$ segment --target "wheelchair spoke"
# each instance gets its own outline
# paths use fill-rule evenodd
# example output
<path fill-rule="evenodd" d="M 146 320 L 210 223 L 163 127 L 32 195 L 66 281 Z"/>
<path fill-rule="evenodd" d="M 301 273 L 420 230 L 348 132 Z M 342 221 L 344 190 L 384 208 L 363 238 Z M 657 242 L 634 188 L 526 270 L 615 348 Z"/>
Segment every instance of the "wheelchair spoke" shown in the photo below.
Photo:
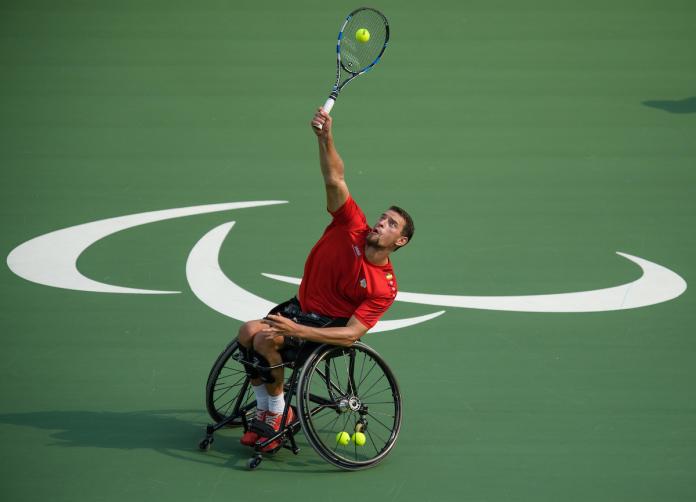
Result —
<path fill-rule="evenodd" d="M 235 388 L 243 385 L 244 381 L 244 379 L 243 379 L 230 386 L 228 384 L 221 387 L 226 389 L 223 392 L 219 393 L 215 399 L 216 401 L 221 397 L 235 389 Z M 215 386 L 214 389 L 217 392 L 220 388 L 220 386 Z"/>
<path fill-rule="evenodd" d="M 367 357 L 363 352 L 362 362 L 360 372 L 359 382 L 361 382 L 357 385 L 358 389 L 363 380 L 364 369 L 365 367 L 365 363 L 367 359 Z M 356 391 L 357 393 L 357 388 Z"/>
<path fill-rule="evenodd" d="M 389 418 L 393 420 L 396 416 L 392 413 L 378 411 L 378 412 L 371 411 L 367 413 L 369 414 L 368 415 L 376 419 L 375 415 L 379 415 L 385 418 Z M 390 428 L 383 424 L 382 424 L 385 428 Z"/>
<path fill-rule="evenodd" d="M 339 432 L 342 431 L 346 431 L 350 416 L 347 416 L 343 426 L 340 430 Z M 339 446 L 343 446 L 337 441 L 335 441 L 335 445 L 333 449 L 334 453 L 338 450 Z M 329 435 L 333 434 L 333 431 L 329 430 L 328 433 Z"/>
<path fill-rule="evenodd" d="M 339 378 L 338 372 L 337 365 L 334 358 L 333 363 L 333 368 L 336 379 L 337 384 L 334 386 L 339 389 L 338 391 L 341 395 L 345 395 L 345 393 L 342 389 L 340 377 Z"/>
<path fill-rule="evenodd" d="M 328 411 L 333 412 L 322 416 L 331 416 L 336 413 L 334 408 L 327 407 L 323 406 L 319 406 L 321 407 L 313 408 L 308 414 L 312 417 L 318 417 L 321 413 L 325 411 Z M 337 414 L 336 414 L 336 416 L 341 416 Z M 319 417 L 322 418 L 324 417 Z"/>
<path fill-rule="evenodd" d="M 312 394 L 309 395 L 309 401 L 316 404 L 321 405 L 325 407 L 331 407 L 336 408 L 336 406 L 335 402 L 329 399 L 324 398 L 312 393 Z"/>
<path fill-rule="evenodd" d="M 332 390 L 338 393 L 342 396 L 343 394 L 342 390 L 337 386 L 329 379 L 328 380 L 324 372 L 318 368 L 317 368 L 316 372 L 321 376 L 324 381 L 321 383 L 328 384 L 326 385 L 331 387 L 326 390 L 330 393 L 331 391 Z"/>
<path fill-rule="evenodd" d="M 315 419 L 315 423 L 321 420 L 328 418 L 330 421 L 333 416 L 334 418 L 331 426 L 332 428 L 340 418 L 340 414 L 333 413 L 325 414 L 320 416 L 320 413 L 324 411 L 334 411 L 327 408 L 321 408 L 323 409 L 314 410 L 309 414 Z"/>
<path fill-rule="evenodd" d="M 368 436 L 373 447 L 377 452 L 381 451 L 381 449 L 377 447 L 377 446 L 374 441 L 373 437 L 373 433 L 370 433 L 366 435 Z M 384 443 L 384 441 L 380 440 L 382 439 L 378 437 L 379 440 Z"/>
<path fill-rule="evenodd" d="M 238 378 L 243 380 L 247 376 L 245 371 L 231 370 L 223 373 L 223 372 L 218 376 L 217 383 L 221 383 L 233 379 Z"/>
<path fill-rule="evenodd" d="M 231 402 L 235 401 L 235 397 L 234 397 L 223 403 L 218 403 L 218 399 L 217 399 L 214 401 L 218 409 L 227 409 Z"/>
<path fill-rule="evenodd" d="M 232 397 L 228 400 L 222 403 L 218 402 L 225 396 L 225 392 L 215 398 L 214 401 L 213 401 L 218 408 L 223 408 L 227 406 L 230 403 L 236 400 L 237 395 Z"/>
<path fill-rule="evenodd" d="M 373 360 L 372 366 L 370 368 L 367 373 L 357 386 L 359 391 L 361 386 L 369 376 L 376 366 L 377 367 L 378 367 L 377 362 Z"/>
<path fill-rule="evenodd" d="M 221 369 L 220 373 L 219 378 L 225 378 L 231 374 L 240 374 L 247 373 L 243 370 L 241 370 L 232 366 L 225 366 Z"/>
<path fill-rule="evenodd" d="M 372 419 L 379 423 L 383 428 L 391 432 L 392 428 L 386 425 L 380 420 L 371 412 L 368 412 L 368 416 Z"/>
<path fill-rule="evenodd" d="M 377 439 L 379 444 L 387 445 L 388 441 L 384 439 L 380 433 L 379 427 L 377 431 L 372 423 L 366 435 L 371 437 L 373 444 L 378 451 L 381 451 L 382 448 L 377 448 L 374 442 L 374 439 Z M 385 427 L 385 431 L 387 432 L 388 438 L 392 433 L 392 429 Z M 384 424 L 379 424 L 382 425 Z"/>
<path fill-rule="evenodd" d="M 225 382 L 220 382 L 218 379 L 218 381 L 214 386 L 215 390 L 226 387 L 232 388 L 237 387 L 243 384 L 246 378 L 246 374 L 240 378 L 234 383 L 233 384 L 229 384 Z"/>
<path fill-rule="evenodd" d="M 386 387 L 384 388 L 376 391 L 366 396 L 361 395 L 360 397 L 363 402 L 386 392 L 391 393 L 392 391 L 390 387 Z"/>
<path fill-rule="evenodd" d="M 364 394 L 369 394 L 369 393 L 374 387 L 376 385 L 383 379 L 386 377 L 384 376 L 386 375 L 382 374 L 379 379 L 372 383 L 372 384 L 365 392 L 364 390 Z M 362 392 L 361 394 L 363 394 Z"/>
<path fill-rule="evenodd" d="M 223 411 L 225 416 L 229 416 L 228 411 L 236 404 L 236 400 L 237 396 L 235 396 L 221 404 L 217 402 L 219 398 L 215 400 L 216 407 L 220 410 Z M 244 408 L 251 408 L 248 402 L 250 395 L 247 395 L 242 402 L 246 403 Z M 246 413 L 249 409 L 245 409 L 242 413 Z M 240 407 L 240 411 L 242 411 L 243 407 Z"/>
<path fill-rule="evenodd" d="M 348 348 L 328 347 L 322 352 L 317 352 L 316 356 L 303 371 L 301 381 L 300 417 L 307 439 L 319 455 L 336 466 L 349 470 L 363 469 L 381 461 L 392 448 L 397 438 L 401 422 L 400 397 L 398 386 L 391 371 L 375 351 L 359 342 Z M 337 433 L 347 432 L 351 437 L 349 444 L 341 444 L 337 439 Z M 358 445 L 352 437 L 358 432 L 365 434 L 366 444 Z"/>

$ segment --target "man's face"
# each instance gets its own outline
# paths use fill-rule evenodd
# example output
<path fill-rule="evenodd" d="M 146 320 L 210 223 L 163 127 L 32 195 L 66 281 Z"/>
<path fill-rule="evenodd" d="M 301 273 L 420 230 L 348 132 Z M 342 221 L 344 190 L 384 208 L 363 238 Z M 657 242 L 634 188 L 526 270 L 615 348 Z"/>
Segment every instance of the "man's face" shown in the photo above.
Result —
<path fill-rule="evenodd" d="M 408 240 L 402 233 L 405 223 L 404 219 L 396 212 L 392 210 L 386 210 L 380 217 L 367 236 L 367 244 L 374 247 L 381 248 L 391 248 L 405 245 Z"/>

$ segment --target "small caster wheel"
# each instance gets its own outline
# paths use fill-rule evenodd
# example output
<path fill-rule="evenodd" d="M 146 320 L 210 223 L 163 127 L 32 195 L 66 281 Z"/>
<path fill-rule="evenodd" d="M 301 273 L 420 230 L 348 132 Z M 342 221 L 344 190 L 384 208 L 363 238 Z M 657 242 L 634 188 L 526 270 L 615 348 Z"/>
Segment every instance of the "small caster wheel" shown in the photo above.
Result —
<path fill-rule="evenodd" d="M 255 469 L 259 466 L 263 459 L 260 455 L 256 455 L 258 456 L 253 457 L 248 460 L 247 465 L 250 470 L 254 470 Z"/>
<path fill-rule="evenodd" d="M 198 445 L 200 450 L 204 451 L 208 451 L 210 449 L 211 445 L 213 442 L 213 438 L 204 438 L 204 439 L 200 441 L 199 445 Z"/>

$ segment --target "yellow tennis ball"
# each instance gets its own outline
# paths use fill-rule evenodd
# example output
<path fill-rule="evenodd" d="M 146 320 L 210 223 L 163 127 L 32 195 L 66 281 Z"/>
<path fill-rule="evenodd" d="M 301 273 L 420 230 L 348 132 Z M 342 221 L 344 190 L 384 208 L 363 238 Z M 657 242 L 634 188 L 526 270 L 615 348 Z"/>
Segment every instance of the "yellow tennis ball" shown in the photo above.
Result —
<path fill-rule="evenodd" d="M 351 437 L 352 442 L 354 443 L 358 446 L 364 446 L 366 442 L 366 437 L 364 433 L 360 432 L 355 432 Z"/>
<path fill-rule="evenodd" d="M 355 38 L 360 42 L 365 43 L 369 41 L 370 35 L 369 31 L 365 28 L 361 28 L 356 31 Z"/>
<path fill-rule="evenodd" d="M 347 432 L 343 431 L 338 433 L 337 432 L 336 439 L 337 444 L 346 445 L 348 445 L 350 441 L 351 437 L 350 436 Z"/>

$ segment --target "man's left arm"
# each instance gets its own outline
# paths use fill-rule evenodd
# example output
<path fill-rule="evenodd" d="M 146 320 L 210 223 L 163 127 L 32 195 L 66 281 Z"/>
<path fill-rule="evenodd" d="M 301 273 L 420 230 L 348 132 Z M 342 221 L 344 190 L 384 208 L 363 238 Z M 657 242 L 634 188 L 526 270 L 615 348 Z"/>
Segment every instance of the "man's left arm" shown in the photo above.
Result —
<path fill-rule="evenodd" d="M 349 346 L 360 339 L 369 330 L 355 316 L 351 317 L 345 327 L 316 328 L 296 323 L 290 319 L 277 315 L 270 315 L 262 321 L 269 326 L 268 330 L 277 334 L 285 336 L 292 336 L 297 338 L 314 342 L 340 346 Z"/>

